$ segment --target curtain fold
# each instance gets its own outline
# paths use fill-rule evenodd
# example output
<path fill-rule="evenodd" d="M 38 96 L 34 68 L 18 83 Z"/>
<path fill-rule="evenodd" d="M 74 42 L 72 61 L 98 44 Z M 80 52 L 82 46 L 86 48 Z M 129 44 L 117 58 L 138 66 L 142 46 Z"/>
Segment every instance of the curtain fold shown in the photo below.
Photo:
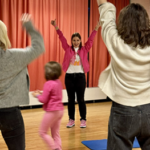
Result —
<path fill-rule="evenodd" d="M 25 47 L 30 45 L 31 43 L 30 39 L 22 29 L 22 25 L 21 24 L 20 19 L 23 13 L 29 13 L 32 15 L 32 19 L 37 29 L 42 33 L 44 40 L 46 52 L 37 59 L 32 62 L 28 67 L 29 74 L 30 78 L 30 91 L 38 89 L 41 90 L 43 89 L 43 85 L 45 81 L 44 76 L 44 66 L 47 62 L 52 61 L 56 61 L 62 64 L 64 55 L 64 50 L 63 50 L 60 42 L 54 27 L 50 24 L 52 20 L 56 19 L 57 24 L 60 29 L 63 33 L 67 40 L 69 45 L 71 45 L 71 35 L 75 32 L 79 32 L 82 38 L 82 42 L 85 43 L 88 38 L 88 0 L 0 0 L 0 18 L 6 25 L 8 29 L 8 35 L 10 39 L 13 48 L 20 48 Z M 65 72 L 62 72 L 62 76 L 60 78 L 63 84 L 63 88 L 65 88 L 64 80 L 65 76 Z"/>
<path fill-rule="evenodd" d="M 24 31 L 23 33 L 22 27 L 22 23 L 21 25 L 20 19 L 23 13 L 27 12 L 27 0 L 20 1 L 18 0 L 0 0 L 0 20 L 1 20 L 6 24 L 8 32 L 8 35 L 10 39 L 11 43 L 14 49 L 15 48 L 26 47 L 26 35 Z"/>
<path fill-rule="evenodd" d="M 44 66 L 46 62 L 52 61 L 56 61 L 62 64 L 64 55 L 64 51 L 62 47 L 54 27 L 50 24 L 51 20 L 56 19 L 57 24 L 60 29 L 63 33 L 67 40 L 69 45 L 71 45 L 71 36 L 74 32 L 78 32 L 81 34 L 83 46 L 86 41 L 87 41 L 88 37 L 88 0 L 0 0 L 0 19 L 5 23 L 8 28 L 8 35 L 10 39 L 13 48 L 20 48 L 25 47 L 30 45 L 31 43 L 30 39 L 22 29 L 22 25 L 21 24 L 20 19 L 23 13 L 29 13 L 32 15 L 32 19 L 36 27 L 42 34 L 44 38 L 45 47 L 47 51 L 37 59 L 32 62 L 28 67 L 29 74 L 30 78 L 30 91 L 38 89 L 41 90 L 45 81 L 44 76 Z M 90 72 L 89 73 L 89 87 L 96 87 L 98 83 L 98 79 L 100 74 L 107 66 L 109 62 L 110 58 L 106 48 L 101 37 L 100 28 L 94 40 L 93 46 L 89 53 Z M 91 0 L 90 5 L 91 5 L 90 10 L 90 27 L 89 33 L 91 33 L 95 27 L 99 19 L 99 14 L 97 5 L 96 0 Z M 120 10 L 125 6 L 129 4 L 129 0 L 108 0 L 116 5 L 117 11 L 117 17 Z M 65 88 L 64 80 L 65 76 L 65 72 L 62 72 L 62 76 L 60 78 L 63 84 L 63 88 Z"/>
<path fill-rule="evenodd" d="M 89 78 L 89 87 L 96 87 L 98 86 L 98 82 L 99 76 L 103 70 L 107 67 L 110 61 L 110 57 L 106 47 L 102 39 L 101 34 L 101 28 L 99 28 L 99 29 L 96 36 L 94 40 L 94 43 L 92 48 L 89 53 L 89 61 L 90 65 Z M 99 14 L 98 7 L 96 1 L 97 0 L 91 0 L 90 5 L 90 33 L 91 33 L 93 29 L 96 25 L 99 20 Z M 117 12 L 116 16 L 118 17 L 119 13 L 121 9 L 129 4 L 129 0 L 107 0 L 112 3 L 116 6 Z"/>

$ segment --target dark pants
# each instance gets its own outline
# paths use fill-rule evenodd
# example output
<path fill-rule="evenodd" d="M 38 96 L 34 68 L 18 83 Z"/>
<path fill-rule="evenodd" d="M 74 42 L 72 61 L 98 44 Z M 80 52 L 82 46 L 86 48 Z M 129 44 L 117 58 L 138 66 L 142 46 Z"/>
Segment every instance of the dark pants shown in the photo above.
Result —
<path fill-rule="evenodd" d="M 75 92 L 77 96 L 78 105 L 79 103 L 79 108 L 81 119 L 86 120 L 86 105 L 84 100 L 84 96 L 86 85 L 85 74 L 83 73 L 78 73 L 70 74 L 66 73 L 65 79 L 65 83 L 68 96 L 68 109 L 69 119 L 75 120 Z"/>
<path fill-rule="evenodd" d="M 136 136 L 142 150 L 150 150 L 150 104 L 142 105 L 134 107 L 126 106 L 118 104 L 119 103 L 112 102 L 111 114 L 110 115 L 108 133 L 108 137 L 107 150 L 132 150 L 132 145 L 135 138 Z"/>
<path fill-rule="evenodd" d="M 0 109 L 0 129 L 3 137 L 6 143 L 9 150 L 25 150 L 25 135 L 24 124 L 22 116 L 20 111 L 18 107 L 13 107 L 11 108 L 6 108 Z"/>

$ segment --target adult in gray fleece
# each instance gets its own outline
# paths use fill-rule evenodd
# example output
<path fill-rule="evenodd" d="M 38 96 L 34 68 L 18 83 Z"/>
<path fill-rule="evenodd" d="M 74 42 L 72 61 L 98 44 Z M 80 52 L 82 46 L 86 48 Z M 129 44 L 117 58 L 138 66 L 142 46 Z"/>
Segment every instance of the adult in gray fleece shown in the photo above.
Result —
<path fill-rule="evenodd" d="M 23 26 L 31 37 L 31 47 L 29 47 L 22 49 L 21 48 L 17 49 L 8 49 L 7 47 L 10 45 L 9 40 L 7 34 L 7 29 L 2 21 L 0 21 L 0 129 L 2 133 L 2 135 L 7 145 L 9 150 L 25 150 L 25 133 L 23 119 L 20 111 L 18 106 L 21 105 L 28 104 L 29 102 L 29 79 L 27 69 L 27 65 L 45 51 L 43 39 L 40 33 L 36 30 L 32 24 L 28 15 L 25 15 L 22 20 L 23 24 Z"/>

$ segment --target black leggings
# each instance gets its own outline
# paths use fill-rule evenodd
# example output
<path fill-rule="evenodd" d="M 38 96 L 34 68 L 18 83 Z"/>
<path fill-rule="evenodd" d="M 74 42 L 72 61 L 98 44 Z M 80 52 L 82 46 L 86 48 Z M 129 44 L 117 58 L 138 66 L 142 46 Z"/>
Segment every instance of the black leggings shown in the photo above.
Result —
<path fill-rule="evenodd" d="M 65 83 L 68 96 L 68 111 L 69 119 L 75 120 L 75 92 L 76 92 L 78 104 L 79 104 L 79 108 L 81 119 L 86 120 L 86 105 L 84 100 L 84 96 L 86 85 L 85 74 L 83 73 L 74 73 L 70 74 L 66 73 L 65 79 Z"/>

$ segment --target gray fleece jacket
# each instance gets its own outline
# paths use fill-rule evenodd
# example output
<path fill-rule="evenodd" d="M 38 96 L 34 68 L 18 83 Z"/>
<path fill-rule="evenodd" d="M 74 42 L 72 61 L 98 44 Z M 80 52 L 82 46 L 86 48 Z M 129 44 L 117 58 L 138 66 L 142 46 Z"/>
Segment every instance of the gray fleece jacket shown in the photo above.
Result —
<path fill-rule="evenodd" d="M 0 108 L 4 108 L 17 106 L 27 104 L 29 103 L 29 79 L 27 69 L 27 65 L 45 51 L 44 42 L 42 37 L 40 33 L 36 30 L 35 29 L 30 21 L 24 24 L 24 27 L 29 35 L 31 36 L 31 47 L 29 47 L 22 49 L 7 49 L 5 52 L 4 50 L 0 48 Z"/>

